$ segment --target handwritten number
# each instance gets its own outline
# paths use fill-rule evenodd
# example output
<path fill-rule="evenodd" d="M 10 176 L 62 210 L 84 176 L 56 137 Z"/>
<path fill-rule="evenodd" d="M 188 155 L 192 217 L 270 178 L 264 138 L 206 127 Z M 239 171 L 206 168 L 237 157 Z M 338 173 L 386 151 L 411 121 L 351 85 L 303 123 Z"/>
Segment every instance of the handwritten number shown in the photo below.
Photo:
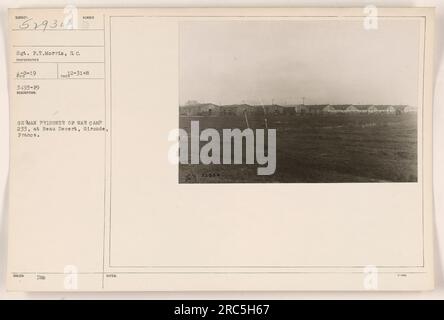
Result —
<path fill-rule="evenodd" d="M 42 26 L 43 27 L 42 29 L 44 32 L 47 28 L 48 24 L 48 20 L 44 20 L 39 24 L 41 25 L 37 25 L 37 23 L 35 29 L 37 30 L 38 28 Z"/>
<path fill-rule="evenodd" d="M 57 28 L 58 24 L 58 22 L 55 18 L 50 26 L 50 28 Z"/>
<path fill-rule="evenodd" d="M 23 30 L 30 29 L 36 30 L 40 30 L 44 31 L 48 29 L 55 29 L 59 27 L 63 28 L 63 22 L 58 22 L 60 21 L 56 19 L 50 20 L 52 21 L 46 20 L 46 19 L 39 22 L 34 21 L 33 18 L 30 18 L 25 20 L 19 25 L 19 29 Z"/>
<path fill-rule="evenodd" d="M 28 19 L 22 22 L 22 24 L 18 27 L 21 29 L 28 29 L 30 27 L 29 22 L 33 19 L 31 18 L 29 19 Z"/>

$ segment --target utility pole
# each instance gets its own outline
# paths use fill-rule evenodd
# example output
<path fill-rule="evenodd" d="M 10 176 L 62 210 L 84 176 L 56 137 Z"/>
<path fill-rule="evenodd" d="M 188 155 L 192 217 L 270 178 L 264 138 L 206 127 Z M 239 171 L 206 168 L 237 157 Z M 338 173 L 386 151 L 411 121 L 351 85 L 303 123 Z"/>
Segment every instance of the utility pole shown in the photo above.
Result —
<path fill-rule="evenodd" d="M 247 128 L 250 128 L 247 115 L 247 111 L 245 109 L 244 112 L 245 120 Z"/>
<path fill-rule="evenodd" d="M 263 111 L 264 115 L 264 120 L 265 128 L 268 129 L 268 121 L 266 115 L 266 111 L 264 105 L 262 104 Z"/>

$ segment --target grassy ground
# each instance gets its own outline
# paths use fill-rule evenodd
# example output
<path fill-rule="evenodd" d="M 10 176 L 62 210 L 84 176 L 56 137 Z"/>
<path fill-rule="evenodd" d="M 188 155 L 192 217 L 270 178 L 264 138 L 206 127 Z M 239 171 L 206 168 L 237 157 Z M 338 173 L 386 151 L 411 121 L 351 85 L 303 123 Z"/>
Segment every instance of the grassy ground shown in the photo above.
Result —
<path fill-rule="evenodd" d="M 400 182 L 417 182 L 417 113 L 401 114 L 402 115 L 378 114 L 308 115 L 303 116 L 291 115 L 278 115 L 268 116 L 268 127 L 277 129 L 277 157 L 275 174 L 270 176 L 257 176 L 257 165 L 179 165 L 179 183 L 242 183 L 275 182 L 289 183 L 302 182 L 381 182 L 385 181 Z M 180 127 L 189 131 L 191 120 L 199 120 L 200 130 L 207 128 L 223 129 L 228 128 L 246 129 L 245 119 L 241 116 L 213 116 L 211 117 L 180 117 Z M 263 115 L 248 116 L 251 129 L 264 128 Z"/>

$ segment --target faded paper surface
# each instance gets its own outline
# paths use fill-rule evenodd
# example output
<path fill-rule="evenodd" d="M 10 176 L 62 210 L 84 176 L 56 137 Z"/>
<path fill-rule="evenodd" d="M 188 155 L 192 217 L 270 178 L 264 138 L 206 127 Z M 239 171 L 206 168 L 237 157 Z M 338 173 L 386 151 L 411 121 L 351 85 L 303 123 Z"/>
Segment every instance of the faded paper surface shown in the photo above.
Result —
<path fill-rule="evenodd" d="M 181 184 L 178 179 L 179 167 L 167 161 L 172 142 L 167 139 L 171 130 L 178 127 L 181 97 L 192 83 L 182 81 L 181 71 L 193 64 L 182 65 L 184 27 L 217 23 L 288 23 L 305 27 L 310 32 L 310 24 L 339 24 L 341 28 L 357 28 L 364 16 L 362 9 L 71 9 L 67 14 L 78 18 L 74 29 L 66 29 L 70 23 L 63 9 L 19 9 L 10 11 L 10 59 L 9 64 L 11 111 L 10 233 L 8 285 L 11 290 L 31 291 L 64 290 L 422 290 L 433 288 L 431 180 L 431 125 L 433 14 L 431 9 L 379 9 L 379 30 L 368 31 L 384 33 L 384 25 L 395 25 L 401 32 L 404 24 L 416 31 L 418 43 L 409 54 L 417 59 L 411 64 L 415 71 L 417 120 L 417 180 L 406 182 L 383 181 L 375 182 L 309 183 L 305 182 L 277 183 Z M 319 67 L 315 74 L 328 79 L 328 70 Z M 229 54 L 222 47 L 217 53 Z"/>

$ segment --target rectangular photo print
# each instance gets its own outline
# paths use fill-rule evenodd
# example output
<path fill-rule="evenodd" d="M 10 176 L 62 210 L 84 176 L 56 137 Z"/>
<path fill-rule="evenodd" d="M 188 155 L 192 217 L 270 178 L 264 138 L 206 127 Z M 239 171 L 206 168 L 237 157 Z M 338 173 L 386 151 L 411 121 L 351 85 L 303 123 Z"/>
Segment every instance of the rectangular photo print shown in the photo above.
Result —
<path fill-rule="evenodd" d="M 180 141 L 179 183 L 320 183 L 363 182 L 418 182 L 418 111 L 421 98 L 421 21 L 417 19 L 393 19 L 379 19 L 377 26 L 366 26 L 361 19 L 240 21 L 185 21 L 180 23 L 179 40 L 179 113 Z"/>

